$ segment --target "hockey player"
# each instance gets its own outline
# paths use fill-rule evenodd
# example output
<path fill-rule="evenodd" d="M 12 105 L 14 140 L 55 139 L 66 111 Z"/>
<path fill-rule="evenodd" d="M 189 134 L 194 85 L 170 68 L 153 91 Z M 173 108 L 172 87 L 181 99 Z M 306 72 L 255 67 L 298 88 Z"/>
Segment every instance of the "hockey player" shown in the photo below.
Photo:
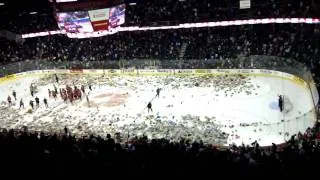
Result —
<path fill-rule="evenodd" d="M 67 103 L 68 97 L 67 95 L 63 95 L 63 100 L 66 104 Z"/>
<path fill-rule="evenodd" d="M 159 99 L 161 88 L 157 88 L 156 93 L 156 97 L 158 97 Z"/>
<path fill-rule="evenodd" d="M 78 89 L 77 92 L 78 99 L 82 99 L 82 94 L 80 89 Z"/>
<path fill-rule="evenodd" d="M 39 107 L 39 104 L 40 102 L 38 97 L 35 98 L 36 106 Z"/>
<path fill-rule="evenodd" d="M 31 99 L 29 103 L 31 107 L 33 110 L 34 108 L 34 104 L 32 100 Z"/>
<path fill-rule="evenodd" d="M 73 81 L 74 90 L 78 88 L 77 87 Z"/>
<path fill-rule="evenodd" d="M 58 92 L 57 88 L 54 84 L 54 91 L 56 95 Z"/>
<path fill-rule="evenodd" d="M 63 95 L 67 95 L 67 90 L 66 92 L 65 88 L 62 88 L 62 93 Z"/>
<path fill-rule="evenodd" d="M 15 100 L 17 100 L 16 97 L 16 92 L 13 90 L 12 94 Z"/>
<path fill-rule="evenodd" d="M 86 95 L 86 99 L 88 106 L 89 107 L 90 107 L 90 103 L 88 95 Z"/>
<path fill-rule="evenodd" d="M 59 79 L 56 73 L 55 76 L 56 83 L 59 83 Z"/>
<path fill-rule="evenodd" d="M 92 91 L 92 86 L 90 85 L 88 86 L 90 91 Z"/>
<path fill-rule="evenodd" d="M 7 100 L 10 107 L 12 105 L 12 101 L 10 96 L 9 97 L 8 95 Z"/>
<path fill-rule="evenodd" d="M 43 101 L 46 107 L 47 109 L 48 107 L 48 103 L 46 98 L 45 97 Z"/>
<path fill-rule="evenodd" d="M 51 90 L 49 88 L 48 91 L 49 99 L 51 96 Z"/>
<path fill-rule="evenodd" d="M 54 91 L 52 91 L 52 95 L 55 100 L 57 99 L 57 93 Z"/>
<path fill-rule="evenodd" d="M 72 96 L 73 94 L 73 99 L 76 100 L 77 100 L 78 96 L 77 95 L 77 89 L 74 90 Z"/>
<path fill-rule="evenodd" d="M 80 90 L 76 87 L 78 86 L 74 86 L 74 95 L 73 93 L 74 97 L 75 100 L 79 99 L 80 94 L 79 96 L 79 94 Z"/>
<path fill-rule="evenodd" d="M 30 93 L 33 98 L 34 95 L 34 88 L 32 83 L 30 86 Z"/>
<path fill-rule="evenodd" d="M 281 113 L 283 110 L 283 98 L 280 94 L 278 97 L 278 103 L 280 111 Z"/>
<path fill-rule="evenodd" d="M 60 96 L 63 100 L 63 95 L 61 87 L 59 90 Z"/>
<path fill-rule="evenodd" d="M 83 85 L 81 85 L 81 90 L 84 95 L 85 92 L 85 86 Z"/>
<path fill-rule="evenodd" d="M 152 105 L 150 101 L 147 106 L 148 110 L 149 113 L 149 111 L 153 112 L 152 107 Z"/>
<path fill-rule="evenodd" d="M 70 95 L 71 97 L 72 92 L 72 88 L 71 87 L 67 85 L 66 88 L 66 92 L 68 96 L 68 99 Z"/>
<path fill-rule="evenodd" d="M 19 109 L 24 108 L 24 105 L 22 97 L 20 101 L 20 105 Z"/>
<path fill-rule="evenodd" d="M 67 92 L 67 97 L 69 100 L 72 105 L 73 103 L 74 98 L 73 100 L 74 97 L 74 92 L 72 90 L 71 88 L 71 90 L 68 94 Z"/>

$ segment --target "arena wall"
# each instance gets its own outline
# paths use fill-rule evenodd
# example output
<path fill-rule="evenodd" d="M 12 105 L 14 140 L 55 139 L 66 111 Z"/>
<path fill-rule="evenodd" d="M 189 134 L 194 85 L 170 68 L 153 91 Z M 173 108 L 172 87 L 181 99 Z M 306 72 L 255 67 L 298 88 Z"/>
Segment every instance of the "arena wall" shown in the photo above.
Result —
<path fill-rule="evenodd" d="M 95 69 L 91 70 L 87 69 L 81 70 L 83 69 L 69 69 L 71 70 L 63 69 L 55 69 L 51 70 L 40 70 L 30 71 L 14 74 L 8 75 L 0 78 L 0 83 L 6 82 L 20 78 L 53 74 L 93 74 L 97 75 L 102 74 L 108 75 L 131 76 L 162 76 L 175 75 L 179 76 L 179 75 L 183 76 L 188 75 L 213 75 L 234 74 L 238 74 L 258 76 L 266 76 L 280 78 L 292 81 L 297 84 L 306 88 L 308 87 L 307 83 L 302 79 L 298 77 L 288 73 L 271 70 L 259 69 L 102 69 Z"/>

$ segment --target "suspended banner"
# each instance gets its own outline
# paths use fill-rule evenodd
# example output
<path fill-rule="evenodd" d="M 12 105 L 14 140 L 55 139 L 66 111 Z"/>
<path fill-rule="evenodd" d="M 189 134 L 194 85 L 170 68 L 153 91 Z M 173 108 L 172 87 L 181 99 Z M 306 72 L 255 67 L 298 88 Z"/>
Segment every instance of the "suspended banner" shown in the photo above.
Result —
<path fill-rule="evenodd" d="M 251 8 L 251 0 L 240 0 L 240 9 L 247 9 Z"/>
<path fill-rule="evenodd" d="M 109 23 L 111 28 L 114 28 L 119 26 L 125 23 L 125 17 L 126 5 L 124 4 L 120 4 L 122 5 L 119 5 L 115 7 L 110 8 L 110 12 L 109 16 L 110 14 Z"/>
<path fill-rule="evenodd" d="M 93 10 L 89 11 L 89 15 L 94 31 L 108 30 L 109 24 L 109 15 L 110 9 L 108 8 L 103 9 Z"/>

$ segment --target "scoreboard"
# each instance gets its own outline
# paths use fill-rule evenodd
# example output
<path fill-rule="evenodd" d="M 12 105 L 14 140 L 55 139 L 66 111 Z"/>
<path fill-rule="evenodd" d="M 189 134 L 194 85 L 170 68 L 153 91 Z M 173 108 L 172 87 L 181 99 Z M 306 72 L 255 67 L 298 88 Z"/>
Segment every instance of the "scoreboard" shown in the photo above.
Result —
<path fill-rule="evenodd" d="M 62 3 L 54 2 L 55 15 L 58 25 L 60 29 L 70 33 L 90 33 L 98 31 L 104 31 L 112 29 L 117 27 L 125 23 L 125 14 L 126 6 L 123 1 L 117 0 L 113 1 L 109 0 L 94 0 L 92 1 L 88 1 L 64 2 Z"/>

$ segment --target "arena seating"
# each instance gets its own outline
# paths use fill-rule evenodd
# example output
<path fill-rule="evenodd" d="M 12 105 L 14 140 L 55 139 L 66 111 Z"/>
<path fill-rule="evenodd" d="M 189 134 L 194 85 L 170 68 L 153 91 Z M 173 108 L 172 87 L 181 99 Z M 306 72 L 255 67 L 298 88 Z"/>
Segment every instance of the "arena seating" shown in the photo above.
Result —
<path fill-rule="evenodd" d="M 231 147 L 228 149 L 220 149 L 217 147 L 205 146 L 200 142 L 191 142 L 184 140 L 174 143 L 164 139 L 156 139 L 150 140 L 146 137 L 134 138 L 123 146 L 118 143 L 109 135 L 106 137 L 97 137 L 93 136 L 77 139 L 68 133 L 66 128 L 64 134 L 54 134 L 50 135 L 42 133 L 34 133 L 26 131 L 3 130 L 0 134 L 0 157 L 2 164 L 3 175 L 10 174 L 10 169 L 18 170 L 25 177 L 30 177 L 34 176 L 30 172 L 49 174 L 53 177 L 63 177 L 67 175 L 74 177 L 88 176 L 92 177 L 105 175 L 119 177 L 148 177 L 156 175 L 159 177 L 166 177 L 171 176 L 184 177 L 197 176 L 198 178 L 211 176 L 228 178 L 233 177 L 250 177 L 259 178 L 266 177 L 271 178 L 273 177 L 282 178 L 286 177 L 307 176 L 309 172 L 316 172 L 320 158 L 319 143 L 320 138 L 319 123 L 313 128 L 307 129 L 306 133 L 295 136 L 285 145 L 281 147 L 274 146 L 267 148 L 263 148 L 254 142 L 251 147 Z"/>
<path fill-rule="evenodd" d="M 320 33 L 318 25 L 300 24 L 271 24 L 265 25 L 230 26 L 230 27 L 169 30 L 148 31 L 142 32 L 121 32 L 111 36 L 107 36 L 99 38 L 83 39 L 70 39 L 63 35 L 58 35 L 47 37 L 29 38 L 22 44 L 7 41 L 3 41 L 0 46 L 2 59 L 3 63 L 31 59 L 66 60 L 88 60 L 92 61 L 97 60 L 116 60 L 149 59 L 176 60 L 180 58 L 189 59 L 225 59 L 241 55 L 268 55 L 292 58 L 308 65 L 314 73 L 318 73 L 319 59 L 319 43 Z M 182 54 L 182 45 L 185 49 Z"/>

